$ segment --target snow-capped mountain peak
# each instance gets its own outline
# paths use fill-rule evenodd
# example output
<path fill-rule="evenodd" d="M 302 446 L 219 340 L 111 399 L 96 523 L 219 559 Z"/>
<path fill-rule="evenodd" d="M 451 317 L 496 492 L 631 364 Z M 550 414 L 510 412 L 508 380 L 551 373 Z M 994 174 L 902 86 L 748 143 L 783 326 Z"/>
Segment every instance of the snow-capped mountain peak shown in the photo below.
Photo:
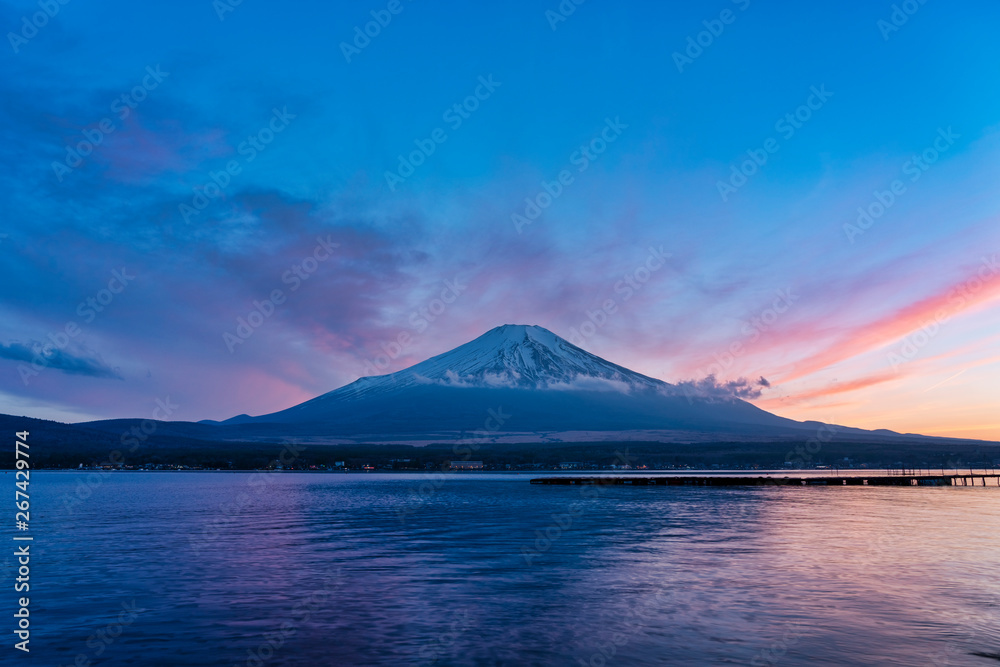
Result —
<path fill-rule="evenodd" d="M 766 424 L 783 427 L 795 423 L 776 417 L 740 400 L 716 401 L 684 396 L 677 386 L 643 375 L 593 355 L 544 328 L 526 325 L 505 325 L 493 329 L 463 345 L 392 374 L 367 377 L 280 412 L 232 421 L 236 424 L 265 423 L 322 424 L 322 434 L 353 433 L 365 438 L 381 433 L 424 434 L 431 439 L 503 424 L 504 428 L 528 432 L 557 431 L 561 432 L 657 429 L 716 429 L 723 424 Z"/>
<path fill-rule="evenodd" d="M 543 327 L 532 325 L 507 324 L 495 328 L 467 343 L 398 372 L 382 376 L 362 378 L 338 391 L 367 393 L 382 388 L 432 384 L 460 387 L 520 388 L 529 389 L 614 389 L 626 391 L 636 388 L 661 388 L 667 386 L 664 382 L 645 376 L 604 360 L 574 345 Z"/>

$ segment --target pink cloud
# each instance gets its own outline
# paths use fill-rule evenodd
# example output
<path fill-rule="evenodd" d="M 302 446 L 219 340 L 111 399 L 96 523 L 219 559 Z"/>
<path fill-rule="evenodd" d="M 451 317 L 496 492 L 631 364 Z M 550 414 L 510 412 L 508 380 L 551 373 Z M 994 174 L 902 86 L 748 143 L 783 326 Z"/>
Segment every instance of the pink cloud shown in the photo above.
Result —
<path fill-rule="evenodd" d="M 779 378 L 781 382 L 787 382 L 807 376 L 840 362 L 874 350 L 924 327 L 939 326 L 961 313 L 974 311 L 1000 296 L 1000 280 L 995 272 L 983 271 L 984 266 L 971 272 L 967 278 L 885 316 L 863 325 L 848 328 L 835 341 L 820 352 L 794 364 L 791 370 Z"/>

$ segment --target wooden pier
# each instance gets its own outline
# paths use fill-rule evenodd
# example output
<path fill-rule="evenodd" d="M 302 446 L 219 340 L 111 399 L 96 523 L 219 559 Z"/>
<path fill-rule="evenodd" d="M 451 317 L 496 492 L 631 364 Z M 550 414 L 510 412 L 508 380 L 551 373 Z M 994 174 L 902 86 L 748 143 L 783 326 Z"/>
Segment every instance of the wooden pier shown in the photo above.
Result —
<path fill-rule="evenodd" d="M 650 486 L 720 486 L 727 487 L 752 486 L 987 486 L 1000 488 L 1000 474 L 972 474 L 957 473 L 938 475 L 930 474 L 910 475 L 895 474 L 857 475 L 847 476 L 829 475 L 804 476 L 798 475 L 779 476 L 717 475 L 685 476 L 676 475 L 595 477 L 545 477 L 532 479 L 531 484 L 547 485 Z"/>

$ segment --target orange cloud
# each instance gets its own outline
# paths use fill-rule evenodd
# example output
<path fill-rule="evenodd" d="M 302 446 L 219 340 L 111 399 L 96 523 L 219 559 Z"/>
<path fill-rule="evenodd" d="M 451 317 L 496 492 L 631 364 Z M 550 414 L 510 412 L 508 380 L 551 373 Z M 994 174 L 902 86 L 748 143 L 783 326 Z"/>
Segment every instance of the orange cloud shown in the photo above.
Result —
<path fill-rule="evenodd" d="M 995 260 L 984 259 L 983 263 L 969 278 L 864 326 L 854 327 L 847 331 L 823 351 L 813 355 L 796 364 L 792 370 L 779 381 L 786 382 L 804 377 L 842 361 L 879 348 L 922 328 L 939 326 L 960 313 L 972 310 L 1000 297 L 1000 271 Z"/>
<path fill-rule="evenodd" d="M 791 405 L 810 400 L 858 390 L 885 382 L 899 379 L 901 375 L 893 371 L 886 371 L 881 373 L 871 375 L 846 382 L 840 382 L 816 389 L 783 397 L 780 401 L 784 405 Z"/>

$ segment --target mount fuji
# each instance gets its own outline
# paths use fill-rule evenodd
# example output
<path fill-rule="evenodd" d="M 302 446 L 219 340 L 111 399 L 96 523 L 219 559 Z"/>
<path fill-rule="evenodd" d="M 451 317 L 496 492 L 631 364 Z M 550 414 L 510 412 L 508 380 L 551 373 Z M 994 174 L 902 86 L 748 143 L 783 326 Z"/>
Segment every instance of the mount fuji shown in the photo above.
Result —
<path fill-rule="evenodd" d="M 893 461 L 929 445 L 939 453 L 965 448 L 963 456 L 984 456 L 984 445 L 995 456 L 997 443 L 857 429 L 814 422 L 799 422 L 774 415 L 711 383 L 668 383 L 630 370 L 589 353 L 540 326 L 504 325 L 491 330 L 472 341 L 395 373 L 361 378 L 340 388 L 284 410 L 254 417 L 243 415 L 220 422 L 159 421 L 145 446 L 151 455 L 164 456 L 174 447 L 191 447 L 191 451 L 234 452 L 255 444 L 298 443 L 309 445 L 429 445 L 473 442 L 515 447 L 554 446 L 594 443 L 663 443 L 662 451 L 700 451 L 703 447 L 722 447 L 727 458 L 755 448 L 784 454 L 784 444 L 816 440 L 848 446 L 840 455 L 878 457 L 892 450 Z M 108 440 L 119 446 L 132 441 L 131 434 L 149 434 L 150 420 L 123 418 L 68 425 L 41 421 L 34 429 L 51 435 L 49 447 L 53 452 L 74 453 Z M 14 427 L 26 420 L 0 414 L 0 423 Z"/>
<path fill-rule="evenodd" d="M 816 429 L 818 422 L 798 422 L 773 415 L 739 398 L 707 395 L 637 373 L 591 354 L 540 326 L 503 324 L 472 341 L 403 370 L 382 376 L 367 377 L 283 411 L 252 417 L 244 414 L 214 425 L 237 428 L 242 438 L 257 432 L 302 437 L 312 441 L 343 442 L 428 442 L 478 437 L 498 441 L 580 441 L 626 439 L 702 441 L 707 438 L 760 439 L 802 437 L 803 429 Z"/>

